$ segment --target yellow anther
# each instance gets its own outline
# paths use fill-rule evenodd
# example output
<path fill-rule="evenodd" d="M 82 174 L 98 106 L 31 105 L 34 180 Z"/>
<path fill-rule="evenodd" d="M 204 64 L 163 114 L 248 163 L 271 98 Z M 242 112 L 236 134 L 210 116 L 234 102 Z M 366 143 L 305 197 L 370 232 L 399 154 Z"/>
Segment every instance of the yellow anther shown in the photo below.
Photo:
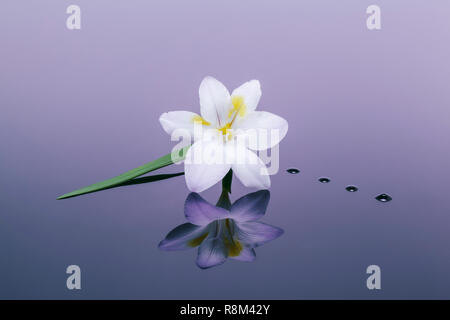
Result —
<path fill-rule="evenodd" d="M 193 115 L 192 121 L 195 123 L 207 126 L 210 126 L 210 123 L 204 119 L 200 116 L 199 115 L 195 115 L 194 117 Z"/>
<path fill-rule="evenodd" d="M 230 224 L 230 220 L 226 218 L 225 223 L 225 224 L 228 234 L 224 239 L 225 248 L 226 247 L 228 252 L 228 256 L 233 257 L 239 256 L 243 249 L 243 246 L 240 241 L 237 240 L 234 236 L 232 231 L 232 227 Z"/>
<path fill-rule="evenodd" d="M 245 116 L 246 112 L 246 106 L 244 102 L 244 98 L 241 96 L 232 96 L 232 103 L 233 107 L 229 110 L 228 117 L 231 118 L 234 113 L 238 114 L 242 117 Z"/>
<path fill-rule="evenodd" d="M 228 130 L 230 129 L 231 125 L 231 123 L 227 123 L 226 125 L 221 128 L 217 129 L 222 132 L 223 135 L 225 135 L 229 134 Z"/>
<path fill-rule="evenodd" d="M 202 235 L 189 241 L 188 244 L 191 247 L 195 247 L 201 244 L 206 237 L 207 237 L 208 233 L 206 233 Z"/>
<path fill-rule="evenodd" d="M 230 242 L 229 241 L 225 241 L 225 245 L 228 251 L 228 256 L 230 257 L 234 257 L 239 256 L 243 249 L 242 243 L 236 240 L 234 240 Z"/>

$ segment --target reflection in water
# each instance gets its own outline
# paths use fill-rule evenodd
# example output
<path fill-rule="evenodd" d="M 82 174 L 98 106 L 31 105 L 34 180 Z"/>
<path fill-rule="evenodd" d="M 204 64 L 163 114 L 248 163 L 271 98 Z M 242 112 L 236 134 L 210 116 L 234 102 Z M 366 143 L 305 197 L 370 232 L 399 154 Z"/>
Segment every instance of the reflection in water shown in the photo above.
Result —
<path fill-rule="evenodd" d="M 185 202 L 184 212 L 186 218 L 189 222 L 178 226 L 168 233 L 165 239 L 160 242 L 159 248 L 163 250 L 181 250 L 198 247 L 197 265 L 203 269 L 208 268 L 222 264 L 229 258 L 237 260 L 250 262 L 255 259 L 255 248 L 282 235 L 284 230 L 258 221 L 264 215 L 270 198 L 269 190 L 262 190 L 247 195 L 230 204 L 227 192 L 223 192 L 216 207 L 209 203 L 196 193 L 190 193 Z"/>

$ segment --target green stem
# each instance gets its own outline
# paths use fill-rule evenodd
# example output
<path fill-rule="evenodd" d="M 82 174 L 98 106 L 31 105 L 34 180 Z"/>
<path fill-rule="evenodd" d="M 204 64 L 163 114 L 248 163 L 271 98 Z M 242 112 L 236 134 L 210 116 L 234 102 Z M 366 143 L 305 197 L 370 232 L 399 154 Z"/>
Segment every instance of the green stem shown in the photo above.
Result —
<path fill-rule="evenodd" d="M 221 207 L 227 210 L 231 209 L 231 202 L 229 196 L 231 192 L 232 176 L 232 169 L 229 170 L 229 171 L 222 180 L 222 191 L 217 203 L 216 206 Z"/>

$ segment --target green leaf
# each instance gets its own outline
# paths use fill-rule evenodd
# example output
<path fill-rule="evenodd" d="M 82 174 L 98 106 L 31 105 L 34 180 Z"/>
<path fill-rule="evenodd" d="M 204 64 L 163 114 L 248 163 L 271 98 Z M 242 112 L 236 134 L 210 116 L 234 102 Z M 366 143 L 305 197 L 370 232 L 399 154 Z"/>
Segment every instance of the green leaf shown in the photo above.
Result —
<path fill-rule="evenodd" d="M 143 184 L 168 179 L 182 175 L 184 175 L 184 172 L 177 172 L 179 173 L 164 174 L 160 174 L 142 177 L 129 180 L 119 184 L 108 187 L 106 187 L 102 189 L 96 191 L 101 191 L 114 188 L 133 185 L 139 184 Z M 61 199 L 65 199 L 66 198 L 61 198 L 66 196 L 66 195 L 63 196 L 59 198 Z M 67 196 L 68 197 L 75 197 L 76 195 L 72 196 Z"/>
<path fill-rule="evenodd" d="M 141 176 L 147 173 L 161 168 L 173 164 L 175 160 L 175 162 L 180 161 L 184 159 L 188 150 L 190 146 L 188 146 L 183 148 L 178 151 L 168 154 L 160 158 L 136 168 L 115 177 L 102 181 L 80 189 L 67 193 L 57 198 L 57 200 L 69 198 L 79 196 L 85 194 L 99 191 L 111 188 L 122 184 L 137 177 Z"/>
<path fill-rule="evenodd" d="M 184 172 L 177 172 L 179 173 L 164 174 L 160 174 L 142 177 L 129 180 L 114 186 L 107 187 L 96 191 L 101 191 L 114 188 L 133 185 L 139 184 L 143 184 L 168 179 L 182 175 L 184 175 Z M 71 197 L 75 197 L 73 196 L 68 196 Z"/>
<path fill-rule="evenodd" d="M 112 187 L 110 188 L 113 188 L 132 185 L 149 183 L 152 182 L 159 181 L 175 177 L 182 175 L 184 175 L 184 172 L 177 172 L 179 173 L 162 174 L 147 176 L 133 179 Z"/>

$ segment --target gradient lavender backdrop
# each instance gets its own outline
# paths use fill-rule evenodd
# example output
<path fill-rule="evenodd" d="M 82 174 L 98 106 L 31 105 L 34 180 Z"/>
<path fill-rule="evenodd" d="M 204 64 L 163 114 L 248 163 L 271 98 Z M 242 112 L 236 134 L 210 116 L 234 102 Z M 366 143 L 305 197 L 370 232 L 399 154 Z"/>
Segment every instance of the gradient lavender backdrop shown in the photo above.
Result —
<path fill-rule="evenodd" d="M 450 125 L 449 1 L 317 1 L 207 0 L 111 1 L 102 0 L 36 1 L 3 0 L 0 5 L 0 254 L 0 298 L 235 298 L 273 299 L 336 298 L 450 298 L 450 203 L 448 191 L 450 154 L 449 147 Z M 281 171 L 272 178 L 271 201 L 264 221 L 285 229 L 283 237 L 258 249 L 256 262 L 249 264 L 231 261 L 217 268 L 203 271 L 194 266 L 195 252 L 160 252 L 156 246 L 169 230 L 183 222 L 183 203 L 188 193 L 183 177 L 152 184 L 121 188 L 62 201 L 54 200 L 63 193 L 115 175 L 169 152 L 173 145 L 157 121 L 160 113 L 170 110 L 199 110 L 198 87 L 204 75 L 216 76 L 231 89 L 252 78 L 261 80 L 263 93 L 259 108 L 281 115 L 289 120 L 289 132 L 281 145 Z M 365 9 L 374 2 L 382 7 L 382 31 L 367 31 Z M 366 267 L 372 263 L 382 266 L 382 291 L 369 291 L 366 287 Z M 82 291 L 67 291 L 65 267 L 74 263 L 82 268 Z M 82 10 L 82 31 L 66 30 L 66 9 L 69 4 L 79 4 Z M 385 191 L 395 199 L 385 204 L 375 201 L 374 196 Z M 234 180 L 233 200 L 249 192 Z M 219 195 L 218 187 L 202 194 L 213 203 Z M 292 166 L 302 170 L 299 175 L 289 175 L 283 170 Z M 321 175 L 330 176 L 333 182 L 326 185 L 316 182 Z M 343 187 L 355 183 L 361 190 L 350 194 Z M 183 168 L 172 166 L 160 172 L 176 172 Z"/>

